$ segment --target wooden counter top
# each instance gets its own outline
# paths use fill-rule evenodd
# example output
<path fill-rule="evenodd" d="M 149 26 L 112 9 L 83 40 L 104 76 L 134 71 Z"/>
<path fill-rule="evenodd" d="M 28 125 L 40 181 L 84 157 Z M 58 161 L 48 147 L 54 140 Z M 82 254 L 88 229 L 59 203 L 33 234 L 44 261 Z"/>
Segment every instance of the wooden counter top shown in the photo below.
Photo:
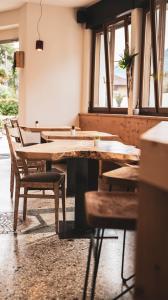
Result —
<path fill-rule="evenodd" d="M 168 178 L 167 174 L 168 166 L 168 122 L 163 121 L 154 127 L 149 130 L 141 136 L 141 143 L 143 151 L 142 153 L 142 157 L 140 177 L 141 180 L 157 187 L 168 191 Z"/>

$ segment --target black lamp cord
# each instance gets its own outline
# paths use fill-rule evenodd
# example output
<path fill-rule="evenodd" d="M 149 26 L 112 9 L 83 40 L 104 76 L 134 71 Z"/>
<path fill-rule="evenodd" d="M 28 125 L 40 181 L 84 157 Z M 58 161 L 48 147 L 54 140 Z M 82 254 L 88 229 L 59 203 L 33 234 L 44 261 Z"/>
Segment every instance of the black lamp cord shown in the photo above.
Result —
<path fill-rule="evenodd" d="M 39 26 L 40 21 L 42 16 L 42 0 L 40 0 L 40 14 L 37 24 L 37 32 L 39 37 L 39 41 L 40 39 Z"/>

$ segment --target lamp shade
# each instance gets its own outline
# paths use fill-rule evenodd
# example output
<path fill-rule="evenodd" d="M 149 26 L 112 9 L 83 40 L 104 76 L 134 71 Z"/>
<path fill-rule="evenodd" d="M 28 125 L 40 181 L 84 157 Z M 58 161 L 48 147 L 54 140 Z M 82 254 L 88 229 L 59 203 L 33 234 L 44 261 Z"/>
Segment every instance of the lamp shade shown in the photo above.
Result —
<path fill-rule="evenodd" d="M 39 51 L 43 51 L 43 41 L 41 40 L 36 40 L 36 50 Z"/>

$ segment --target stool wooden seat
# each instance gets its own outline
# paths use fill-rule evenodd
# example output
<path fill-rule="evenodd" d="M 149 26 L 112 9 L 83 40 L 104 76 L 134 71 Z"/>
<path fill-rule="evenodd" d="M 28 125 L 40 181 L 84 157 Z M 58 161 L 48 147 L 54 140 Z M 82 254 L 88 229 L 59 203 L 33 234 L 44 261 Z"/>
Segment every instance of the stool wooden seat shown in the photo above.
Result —
<path fill-rule="evenodd" d="M 105 228 L 122 229 L 135 230 L 137 217 L 137 211 L 138 205 L 137 194 L 132 192 L 88 192 L 85 194 L 86 216 L 88 225 L 95 228 Z"/>
<path fill-rule="evenodd" d="M 138 213 L 138 197 L 137 193 L 133 192 L 87 192 L 85 195 L 85 203 L 86 217 L 88 225 L 97 230 L 96 241 L 96 245 L 94 240 L 96 236 L 92 235 L 90 242 L 86 272 L 85 278 L 85 282 L 83 292 L 83 300 L 87 299 L 87 291 L 90 268 L 92 250 L 94 254 L 94 266 L 92 278 L 91 290 L 91 294 L 90 299 L 93 300 L 95 295 L 96 281 L 101 251 L 103 238 L 104 238 L 104 229 L 124 229 L 123 247 L 122 262 L 121 273 L 121 277 L 124 284 L 130 279 L 134 277 L 134 274 L 125 279 L 123 275 L 124 273 L 124 260 L 125 246 L 126 230 L 135 230 L 136 228 Z M 112 300 L 117 300 L 134 287 L 134 283 L 128 287 Z"/>
<path fill-rule="evenodd" d="M 133 166 L 124 166 L 120 168 L 110 171 L 103 173 L 103 177 L 104 181 L 110 184 L 110 191 L 112 190 L 112 186 L 115 185 L 121 186 L 126 188 L 127 190 L 131 190 L 136 188 L 138 185 L 139 170 L 139 166 L 135 166 L 135 165 Z"/>

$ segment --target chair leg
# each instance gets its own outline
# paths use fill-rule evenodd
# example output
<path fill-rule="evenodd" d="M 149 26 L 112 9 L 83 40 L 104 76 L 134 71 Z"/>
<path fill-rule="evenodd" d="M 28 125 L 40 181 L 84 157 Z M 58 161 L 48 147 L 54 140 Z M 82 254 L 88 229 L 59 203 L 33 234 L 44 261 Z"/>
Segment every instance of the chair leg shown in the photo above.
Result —
<path fill-rule="evenodd" d="M 58 234 L 58 230 L 59 216 L 59 189 L 58 184 L 55 184 L 54 187 L 54 191 L 55 199 L 54 197 L 55 203 L 55 226 L 56 234 Z"/>
<path fill-rule="evenodd" d="M 121 274 L 121 279 L 122 277 L 123 284 L 127 284 L 125 283 L 136 275 L 134 274 L 126 278 L 124 276 L 124 264 L 125 252 L 125 248 L 126 234 L 126 230 L 124 230 L 123 243 L 122 258 Z"/>
<path fill-rule="evenodd" d="M 15 198 L 14 211 L 14 227 L 13 225 L 14 231 L 16 231 L 17 227 L 18 214 L 19 202 L 20 186 L 16 180 L 15 194 Z"/>
<path fill-rule="evenodd" d="M 27 211 L 27 195 L 28 189 L 26 188 L 24 188 L 24 195 L 23 210 L 23 221 L 27 220 L 26 219 Z"/>
<path fill-rule="evenodd" d="M 66 215 L 65 200 L 65 182 L 63 182 L 61 186 L 62 200 L 62 207 L 63 221 L 64 226 L 65 224 L 66 219 Z"/>
<path fill-rule="evenodd" d="M 109 192 L 112 192 L 112 184 L 110 182 L 109 187 Z"/>
<path fill-rule="evenodd" d="M 13 198 L 14 186 L 14 171 L 12 161 L 11 163 L 11 167 L 10 182 L 10 188 L 11 200 Z"/>

